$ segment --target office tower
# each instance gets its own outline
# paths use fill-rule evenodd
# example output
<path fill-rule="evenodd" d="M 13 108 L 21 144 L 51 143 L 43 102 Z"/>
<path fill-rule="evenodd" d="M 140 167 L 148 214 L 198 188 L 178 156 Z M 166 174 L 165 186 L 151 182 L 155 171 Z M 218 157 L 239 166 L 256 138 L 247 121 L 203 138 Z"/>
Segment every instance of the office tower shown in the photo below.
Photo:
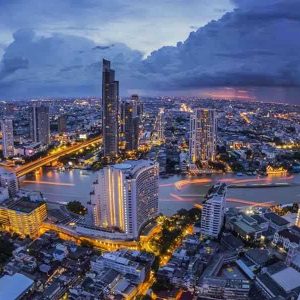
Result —
<path fill-rule="evenodd" d="M 164 136 L 164 127 L 165 123 L 164 114 L 164 109 L 160 107 L 157 118 L 156 119 L 156 130 L 158 135 L 158 139 L 161 141 L 163 141 L 165 137 Z"/>
<path fill-rule="evenodd" d="M 67 130 L 66 116 L 64 115 L 60 115 L 62 116 L 59 116 L 57 121 L 58 123 L 58 132 L 61 133 L 65 133 Z"/>
<path fill-rule="evenodd" d="M 47 207 L 45 202 L 33 202 L 29 200 L 23 198 L 13 202 L 9 201 L 0 205 L 0 221 L 2 228 L 8 231 L 16 233 L 23 237 L 28 236 L 32 238 L 38 236 L 39 231 L 40 227 L 47 216 Z"/>
<path fill-rule="evenodd" d="M 191 116 L 190 123 L 190 138 L 189 142 L 190 152 L 190 159 L 193 164 L 198 161 L 206 163 L 209 161 L 215 160 L 216 150 L 216 136 L 217 132 L 216 121 L 216 114 L 215 110 L 203 109 L 196 109 Z"/>
<path fill-rule="evenodd" d="M 16 196 L 17 193 L 19 189 L 18 182 L 17 178 L 15 173 L 7 171 L 3 168 L 0 168 L 0 186 L 4 188 L 7 188 L 9 193 L 9 196 L 12 197 Z"/>
<path fill-rule="evenodd" d="M 295 226 L 299 227 L 300 229 L 300 209 L 299 207 L 296 219 Z"/>
<path fill-rule="evenodd" d="M 226 201 L 226 195 L 227 187 L 225 183 L 220 183 L 215 185 L 209 190 L 206 201 L 203 204 L 202 214 L 201 221 L 201 231 L 202 235 L 209 237 L 216 238 L 218 237 L 223 225 L 224 221 L 224 213 Z"/>
<path fill-rule="evenodd" d="M 14 156 L 14 144 L 13 125 L 13 120 L 9 118 L 8 118 L 1 121 L 2 137 L 2 142 L 3 156 L 6 158 Z"/>
<path fill-rule="evenodd" d="M 158 164 L 152 161 L 144 160 L 135 161 L 129 160 L 121 164 L 117 164 L 106 167 L 99 172 L 97 180 L 94 184 L 94 189 L 91 197 L 91 201 L 94 225 L 102 228 L 117 229 L 126 234 L 128 238 L 137 238 L 142 227 L 146 223 L 152 218 L 156 216 L 158 212 L 158 177 L 159 169 Z"/>
<path fill-rule="evenodd" d="M 137 104 L 137 115 L 141 118 L 143 114 L 144 110 L 143 102 L 142 102 L 137 94 L 133 94 L 131 97 L 131 100 L 134 100 Z"/>
<path fill-rule="evenodd" d="M 125 150 L 130 151 L 139 149 L 138 148 L 139 136 L 140 116 L 138 113 L 138 107 L 139 103 L 138 102 L 135 98 L 131 98 L 130 100 L 126 100 L 122 101 L 121 106 L 121 130 L 123 137 L 124 135 L 125 146 Z"/>
<path fill-rule="evenodd" d="M 110 61 L 103 59 L 102 87 L 102 122 L 103 142 L 104 156 L 109 157 L 117 156 L 118 152 L 118 148 L 119 136 L 118 132 L 119 126 L 118 117 L 119 95 L 119 82 L 115 80 L 115 71 L 110 68 Z"/>
<path fill-rule="evenodd" d="M 49 111 L 49 107 L 45 105 L 38 103 L 33 103 L 32 107 L 31 108 L 31 118 L 30 122 L 31 130 L 31 137 L 34 142 L 38 142 L 42 144 L 43 145 L 48 145 L 50 142 L 50 132 Z"/>

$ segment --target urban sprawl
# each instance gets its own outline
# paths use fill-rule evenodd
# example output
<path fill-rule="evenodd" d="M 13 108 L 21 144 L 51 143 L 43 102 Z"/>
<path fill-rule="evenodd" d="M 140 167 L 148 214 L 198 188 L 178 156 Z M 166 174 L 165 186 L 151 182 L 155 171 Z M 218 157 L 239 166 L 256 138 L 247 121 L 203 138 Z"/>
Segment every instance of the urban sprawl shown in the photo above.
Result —
<path fill-rule="evenodd" d="M 200 99 L 196 97 L 143 97 L 136 94 L 126 98 L 119 97 L 119 82 L 109 60 L 103 60 L 102 85 L 102 97 L 66 99 L 41 99 L 4 101 L 0 103 L 2 142 L 0 176 L 0 299 L 68 299 L 72 300 L 115 299 L 299 299 L 300 289 L 300 213 L 299 198 L 290 198 L 288 190 L 299 186 L 300 160 L 300 107 L 284 104 L 264 103 L 252 101 Z M 24 182 L 39 182 L 39 176 L 46 170 L 67 174 L 76 168 L 93 177 L 93 183 L 87 187 L 89 201 L 69 201 L 49 201 L 42 191 L 25 189 Z M 184 207 L 173 214 L 165 214 L 161 212 L 159 191 L 165 187 L 181 190 L 199 184 L 207 186 L 205 195 L 197 195 L 189 210 Z M 286 203 L 276 203 L 270 194 L 265 201 L 236 199 L 228 196 L 230 190 L 238 189 L 246 193 L 250 190 L 264 189 L 266 194 L 286 188 Z M 171 194 L 168 204 L 184 202 L 190 196 Z M 181 179 L 174 181 L 167 181 L 175 176 Z M 218 181 L 208 180 L 214 176 Z"/>

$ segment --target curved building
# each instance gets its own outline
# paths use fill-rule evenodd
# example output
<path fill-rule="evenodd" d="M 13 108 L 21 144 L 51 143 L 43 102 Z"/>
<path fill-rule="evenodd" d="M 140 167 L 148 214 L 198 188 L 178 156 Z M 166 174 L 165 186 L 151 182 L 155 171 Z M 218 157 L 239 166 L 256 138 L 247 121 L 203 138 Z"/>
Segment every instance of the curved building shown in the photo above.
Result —
<path fill-rule="evenodd" d="M 141 229 L 148 221 L 157 215 L 158 211 L 158 180 L 159 168 L 158 164 L 152 161 L 144 160 L 132 161 L 134 160 L 106 167 L 99 172 L 96 182 L 93 185 L 93 191 L 91 195 L 91 205 L 94 225 L 100 228 L 106 228 L 125 233 L 126 237 L 134 239 L 138 237 Z"/>

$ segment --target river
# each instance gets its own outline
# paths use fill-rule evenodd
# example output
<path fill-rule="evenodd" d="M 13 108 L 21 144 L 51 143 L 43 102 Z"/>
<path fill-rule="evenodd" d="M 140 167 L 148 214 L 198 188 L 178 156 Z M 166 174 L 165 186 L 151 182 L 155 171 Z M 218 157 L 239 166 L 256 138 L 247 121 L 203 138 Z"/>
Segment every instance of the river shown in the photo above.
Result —
<path fill-rule="evenodd" d="M 166 178 L 160 178 L 159 199 L 159 204 L 160 212 L 167 215 L 173 214 L 178 210 L 182 208 L 190 209 L 196 203 L 202 202 L 203 198 L 210 186 L 214 183 L 221 181 L 236 185 L 258 184 L 283 183 L 288 183 L 289 186 L 276 187 L 244 188 L 229 188 L 227 195 L 227 206 L 241 206 L 259 203 L 266 205 L 274 203 L 284 203 L 300 202 L 300 174 L 296 174 L 289 176 L 258 177 L 254 176 L 238 176 L 230 174 L 225 175 L 214 175 L 207 177 L 190 178 L 177 175 Z M 77 200 L 86 205 L 90 198 L 91 186 L 96 177 L 96 173 L 79 170 L 72 170 L 61 172 L 55 170 L 44 168 L 39 175 L 28 175 L 20 179 L 20 185 L 22 189 L 33 191 L 41 191 L 48 201 L 52 203 L 67 203 L 68 201 Z"/>

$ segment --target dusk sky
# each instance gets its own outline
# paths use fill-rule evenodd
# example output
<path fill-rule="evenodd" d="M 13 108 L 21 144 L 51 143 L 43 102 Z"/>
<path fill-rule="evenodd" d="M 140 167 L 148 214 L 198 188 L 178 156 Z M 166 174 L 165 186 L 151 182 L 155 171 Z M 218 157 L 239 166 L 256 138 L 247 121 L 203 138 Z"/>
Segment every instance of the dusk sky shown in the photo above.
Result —
<path fill-rule="evenodd" d="M 146 1 L 136 0 L 53 0 L 49 1 L 31 0 L 0 0 L 0 100 L 25 97 L 52 96 L 101 96 L 101 64 L 102 58 L 110 59 L 120 81 L 121 94 L 126 95 L 135 92 L 145 95 L 175 95 L 198 96 L 217 98 L 233 98 L 300 103 L 300 0 L 150 0 Z"/>

